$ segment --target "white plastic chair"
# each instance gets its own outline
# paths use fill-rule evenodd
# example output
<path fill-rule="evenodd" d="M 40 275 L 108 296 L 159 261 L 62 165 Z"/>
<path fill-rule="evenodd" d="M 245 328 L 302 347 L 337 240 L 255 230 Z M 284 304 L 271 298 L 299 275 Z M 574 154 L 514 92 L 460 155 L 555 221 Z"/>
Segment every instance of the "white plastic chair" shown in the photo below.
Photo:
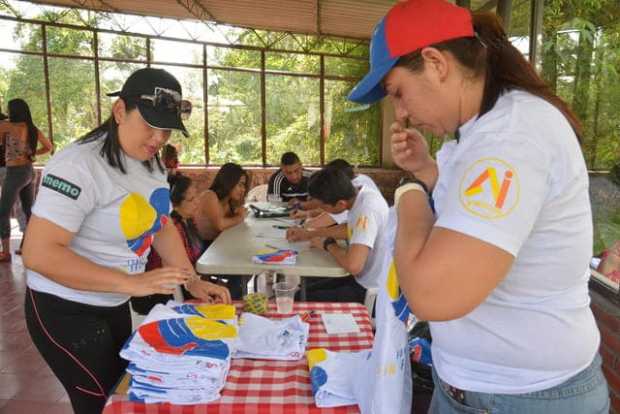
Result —
<path fill-rule="evenodd" d="M 256 186 L 249 191 L 246 197 L 246 202 L 262 202 L 267 201 L 267 196 L 268 184 L 262 184 Z"/>

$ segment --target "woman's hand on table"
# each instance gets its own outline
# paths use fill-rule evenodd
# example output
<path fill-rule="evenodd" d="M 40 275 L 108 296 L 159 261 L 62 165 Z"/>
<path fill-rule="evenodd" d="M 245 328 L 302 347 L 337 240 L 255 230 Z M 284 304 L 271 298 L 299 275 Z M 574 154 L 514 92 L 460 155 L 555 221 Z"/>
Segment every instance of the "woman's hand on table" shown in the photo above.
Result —
<path fill-rule="evenodd" d="M 311 240 L 310 245 L 311 243 L 311 247 L 319 249 L 323 249 L 323 246 L 325 239 L 324 237 L 313 237 Z"/>
<path fill-rule="evenodd" d="M 288 241 L 290 241 L 294 242 L 299 241 L 304 241 L 310 239 L 310 235 L 308 231 L 305 229 L 301 227 L 292 227 L 288 229 L 287 228 L 286 237 Z"/>
<path fill-rule="evenodd" d="M 231 304 L 231 298 L 230 293 L 227 288 L 207 281 L 202 280 L 197 276 L 185 285 L 186 289 L 191 293 L 191 295 L 198 299 L 208 303 L 214 303 Z"/>
<path fill-rule="evenodd" d="M 128 293 L 133 296 L 145 296 L 153 294 L 173 294 L 177 286 L 188 282 L 193 276 L 193 274 L 183 269 L 171 267 L 164 267 L 134 275 L 129 275 L 127 279 L 128 289 Z"/>

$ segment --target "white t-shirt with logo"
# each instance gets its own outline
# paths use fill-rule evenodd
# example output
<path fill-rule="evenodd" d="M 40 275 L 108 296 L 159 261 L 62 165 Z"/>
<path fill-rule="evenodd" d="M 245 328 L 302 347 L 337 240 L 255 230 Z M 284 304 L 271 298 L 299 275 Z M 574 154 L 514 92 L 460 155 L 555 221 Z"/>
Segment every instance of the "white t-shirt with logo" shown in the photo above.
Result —
<path fill-rule="evenodd" d="M 74 143 L 50 159 L 46 166 L 32 214 L 48 220 L 74 234 L 69 248 L 77 254 L 99 265 L 122 270 L 128 274 L 143 273 L 154 236 L 168 219 L 170 208 L 169 190 L 165 175 L 155 165 L 151 173 L 141 162 L 128 157 L 123 157 L 127 174 L 123 174 L 119 169 L 112 168 L 99 153 L 103 142 L 103 138 L 84 144 Z M 73 289 L 58 283 L 32 270 L 27 268 L 27 284 L 33 290 L 52 294 L 71 301 L 99 306 L 116 306 L 128 300 L 129 296 L 116 293 L 93 292 Z"/>
<path fill-rule="evenodd" d="M 593 233 L 587 170 L 577 139 L 568 122 L 556 108 L 542 99 L 521 91 L 513 91 L 502 96 L 492 110 L 478 119 L 472 119 L 460 128 L 460 140 L 446 143 L 438 154 L 439 178 L 433 193 L 437 215 L 436 226 L 460 232 L 496 246 L 516 257 L 511 270 L 480 306 L 462 318 L 446 322 L 431 323 L 433 361 L 440 377 L 446 382 L 461 389 L 487 393 L 526 393 L 554 387 L 572 377 L 591 363 L 598 349 L 600 336 L 589 306 L 588 282 Z M 472 283 L 464 278 L 461 283 Z"/>
<path fill-rule="evenodd" d="M 362 174 L 357 174 L 351 181 L 355 188 L 359 188 L 366 187 L 367 189 L 371 189 L 380 193 L 381 195 L 381 192 L 373 180 L 369 176 Z M 337 224 L 342 224 L 346 222 L 348 217 L 348 209 L 342 212 L 337 214 L 328 213 Z"/>
<path fill-rule="evenodd" d="M 356 377 L 355 388 L 357 401 L 361 412 L 365 414 L 380 414 L 384 413 L 397 414 L 407 414 L 411 413 L 412 395 L 412 384 L 410 355 L 408 341 L 407 323 L 411 315 L 408 303 L 400 288 L 393 257 L 394 246 L 397 226 L 397 217 L 395 209 L 391 208 L 388 215 L 388 221 L 385 230 L 380 237 L 384 239 L 382 270 L 378 280 L 379 290 L 375 307 L 376 321 L 376 330 L 370 358 Z"/>
<path fill-rule="evenodd" d="M 354 203 L 348 214 L 347 229 L 349 245 L 358 244 L 364 245 L 370 248 L 366 262 L 361 272 L 355 276 L 356 281 L 365 288 L 376 288 L 378 279 L 382 270 L 383 252 L 385 243 L 384 238 L 380 236 L 380 232 L 384 229 L 387 223 L 388 215 L 388 207 L 387 203 L 381 194 L 363 186 L 358 192 Z"/>

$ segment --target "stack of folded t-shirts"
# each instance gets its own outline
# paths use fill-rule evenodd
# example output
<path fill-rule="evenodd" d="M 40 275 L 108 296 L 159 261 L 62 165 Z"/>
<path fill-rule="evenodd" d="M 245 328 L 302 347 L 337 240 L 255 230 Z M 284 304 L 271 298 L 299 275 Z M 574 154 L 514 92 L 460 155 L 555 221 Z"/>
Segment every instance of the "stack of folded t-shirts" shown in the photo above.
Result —
<path fill-rule="evenodd" d="M 298 360 L 303 357 L 309 336 L 309 324 L 302 321 L 299 315 L 279 320 L 272 320 L 247 312 L 242 314 L 239 320 L 239 338 L 233 358 L 267 359 L 276 360 Z"/>
<path fill-rule="evenodd" d="M 158 305 L 154 307 L 144 321 L 126 343 L 120 353 L 121 357 L 130 361 L 127 371 L 132 375 L 129 391 L 130 399 L 147 403 L 168 402 L 175 404 L 188 404 L 205 403 L 220 398 L 220 392 L 224 385 L 238 337 L 238 329 L 233 305 L 190 305 L 171 302 L 166 305 Z"/>
<path fill-rule="evenodd" d="M 366 371 L 366 366 L 371 354 L 370 349 L 358 352 L 334 352 L 321 348 L 309 350 L 306 354 L 310 371 L 311 384 L 316 406 L 322 408 L 345 406 L 359 404 L 356 397 L 357 391 L 356 381 L 359 381 L 360 374 Z"/>

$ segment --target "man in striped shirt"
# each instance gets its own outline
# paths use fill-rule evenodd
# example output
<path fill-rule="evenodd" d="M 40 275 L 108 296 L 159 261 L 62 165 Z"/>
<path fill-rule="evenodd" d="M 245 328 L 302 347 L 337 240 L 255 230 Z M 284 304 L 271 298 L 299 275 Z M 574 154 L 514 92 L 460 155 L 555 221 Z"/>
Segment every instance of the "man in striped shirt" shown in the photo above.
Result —
<path fill-rule="evenodd" d="M 297 155 L 293 152 L 287 152 L 282 155 L 280 169 L 270 177 L 268 185 L 268 195 L 272 195 L 280 197 L 282 201 L 291 203 L 300 202 L 305 202 L 308 197 L 308 180 L 311 173 L 303 169 L 302 163 Z"/>

